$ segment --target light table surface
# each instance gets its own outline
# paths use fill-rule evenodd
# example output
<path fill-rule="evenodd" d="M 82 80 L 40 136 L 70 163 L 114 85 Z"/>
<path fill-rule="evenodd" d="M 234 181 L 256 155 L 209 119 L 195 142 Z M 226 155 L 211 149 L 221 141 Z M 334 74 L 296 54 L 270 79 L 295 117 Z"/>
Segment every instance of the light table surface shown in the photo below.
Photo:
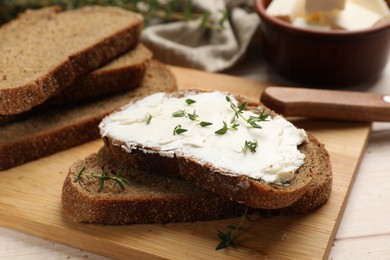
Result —
<path fill-rule="evenodd" d="M 368 145 L 358 170 L 356 178 L 329 257 L 331 259 L 390 259 L 390 223 L 389 219 L 390 213 L 390 123 L 374 123 Z M 56 243 L 0 227 L 0 259 L 107 259 L 89 252 Z M 289 83 L 279 77 L 264 63 L 249 60 L 227 73 L 234 75 L 264 82 L 271 82 L 275 84 L 285 85 Z M 390 62 L 377 82 L 349 88 L 347 90 L 367 91 L 377 93 L 390 94 Z"/>

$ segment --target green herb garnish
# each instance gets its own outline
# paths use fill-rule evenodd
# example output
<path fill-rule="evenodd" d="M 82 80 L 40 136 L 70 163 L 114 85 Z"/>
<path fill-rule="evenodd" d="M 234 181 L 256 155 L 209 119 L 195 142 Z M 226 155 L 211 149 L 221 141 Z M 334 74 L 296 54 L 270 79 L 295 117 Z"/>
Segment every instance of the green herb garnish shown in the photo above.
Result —
<path fill-rule="evenodd" d="M 180 124 L 176 126 L 173 131 L 173 135 L 180 134 L 184 133 L 185 132 L 189 130 L 181 128 L 181 125 Z"/>
<path fill-rule="evenodd" d="M 237 122 L 233 122 L 230 126 L 229 128 L 227 124 L 224 120 L 223 122 L 223 127 L 216 131 L 215 130 L 215 134 L 223 135 L 224 134 L 229 130 L 237 130 L 239 125 Z"/>
<path fill-rule="evenodd" d="M 205 121 L 201 121 L 199 124 L 200 126 L 205 127 L 213 124 L 210 122 Z"/>
<path fill-rule="evenodd" d="M 196 101 L 191 99 L 186 99 L 185 101 L 187 105 L 190 105 L 196 103 Z"/>
<path fill-rule="evenodd" d="M 258 122 L 267 121 L 267 120 L 269 116 L 268 114 L 264 114 L 264 110 L 260 115 L 256 117 L 254 116 L 250 116 L 248 120 L 247 119 L 247 123 L 251 125 L 252 127 L 256 128 L 260 128 L 262 127 L 257 124 Z"/>
<path fill-rule="evenodd" d="M 152 119 L 152 115 L 149 113 L 148 112 L 148 117 L 146 123 L 148 125 L 149 125 Z"/>
<path fill-rule="evenodd" d="M 245 109 L 248 103 L 244 102 L 238 107 L 231 101 L 230 97 L 226 96 L 226 101 L 230 103 L 230 106 L 233 111 L 234 111 L 234 115 L 232 119 L 231 118 L 231 123 L 233 123 L 240 117 L 248 124 L 253 127 L 256 128 L 261 128 L 261 126 L 257 123 L 263 121 L 267 121 L 267 120 L 269 116 L 268 114 L 264 114 L 264 110 L 259 116 L 251 116 L 247 119 L 243 116 L 243 112 Z"/>
<path fill-rule="evenodd" d="M 233 130 L 237 130 L 239 125 L 237 122 L 233 122 L 230 126 L 230 128 L 228 129 Z"/>
<path fill-rule="evenodd" d="M 201 20 L 200 26 L 211 30 L 220 31 L 224 30 L 227 21 L 230 15 L 226 9 L 222 10 L 218 13 L 211 14 L 209 12 L 196 9 L 193 5 L 192 0 L 171 0 L 167 1 L 151 0 L 131 0 L 126 1 L 122 0 L 90 0 L 86 1 L 68 0 L 16 0 L 10 1 L 6 0 L 4 1 L 0 1 L 0 25 L 8 21 L 17 16 L 22 11 L 33 8 L 35 9 L 51 5 L 57 5 L 61 6 L 63 10 L 69 10 L 79 8 L 88 5 L 111 5 L 116 6 L 139 13 L 144 16 L 145 26 L 181 21 Z"/>
<path fill-rule="evenodd" d="M 93 171 L 92 173 L 91 171 L 91 177 L 95 178 L 99 180 L 99 191 L 103 190 L 105 181 L 111 181 L 109 180 L 115 181 L 115 183 L 113 187 L 113 189 L 118 185 L 123 191 L 125 188 L 124 184 L 129 182 L 128 181 L 128 180 L 122 177 L 121 178 L 119 172 L 117 175 L 113 176 L 106 175 L 108 174 L 106 173 L 111 171 L 102 171 L 101 175 L 94 175 Z"/>
<path fill-rule="evenodd" d="M 188 118 L 193 121 L 196 120 L 197 116 L 198 117 L 200 116 L 196 114 L 195 109 L 194 112 L 192 114 L 188 114 Z"/>
<path fill-rule="evenodd" d="M 245 154 L 247 150 L 252 151 L 250 152 L 255 153 L 258 145 L 258 141 L 257 140 L 253 141 L 247 141 L 246 139 L 244 147 L 242 149 L 243 153 Z"/>
<path fill-rule="evenodd" d="M 184 110 L 179 110 L 173 113 L 172 114 L 173 117 L 185 117 L 186 113 L 186 111 Z"/>
<path fill-rule="evenodd" d="M 223 127 L 216 131 L 214 132 L 217 134 L 222 135 L 226 133 L 228 129 L 227 123 L 224 121 L 223 122 Z"/>
<path fill-rule="evenodd" d="M 223 231 L 217 230 L 217 235 L 220 239 L 221 241 L 217 246 L 215 249 L 216 250 L 222 249 L 230 246 L 234 246 L 238 244 L 234 241 L 234 236 L 235 232 L 240 231 L 242 232 L 246 230 L 246 229 L 242 227 L 243 224 L 245 219 L 249 221 L 250 221 L 250 219 L 248 213 L 248 206 L 245 210 L 244 214 L 242 217 L 238 226 L 235 226 L 231 225 L 227 226 L 228 230 L 225 234 Z"/>
<path fill-rule="evenodd" d="M 83 166 L 82 168 L 75 177 L 74 176 L 73 182 L 78 182 L 80 180 L 81 176 L 84 172 L 86 170 L 86 166 Z"/>

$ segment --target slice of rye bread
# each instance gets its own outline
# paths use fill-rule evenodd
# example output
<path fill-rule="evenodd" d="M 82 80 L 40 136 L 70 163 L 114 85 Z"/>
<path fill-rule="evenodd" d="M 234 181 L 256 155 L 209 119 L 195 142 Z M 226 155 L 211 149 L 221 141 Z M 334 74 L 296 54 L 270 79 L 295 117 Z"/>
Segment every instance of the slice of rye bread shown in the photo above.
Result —
<path fill-rule="evenodd" d="M 127 162 L 115 157 L 103 147 L 97 154 L 92 154 L 83 160 L 78 161 L 71 165 L 69 172 L 64 182 L 62 190 L 62 204 L 65 215 L 73 221 L 79 222 L 103 224 L 162 223 L 209 220 L 239 216 L 245 212 L 246 206 L 205 190 L 189 183 L 179 176 L 165 176 L 147 173 L 128 165 Z M 330 165 L 328 165 L 314 177 L 304 195 L 291 205 L 280 209 L 258 209 L 248 208 L 247 213 L 258 213 L 265 216 L 299 214 L 307 213 L 316 209 L 322 205 L 328 200 L 331 190 L 332 177 Z M 102 172 L 106 176 L 125 178 L 122 189 L 114 179 L 105 180 L 101 190 L 98 176 L 102 176 Z M 317 142 L 318 147 L 316 160 L 328 160 L 328 155 L 325 149 Z"/>
<path fill-rule="evenodd" d="M 54 108 L 22 120 L 10 123 L 0 127 L 0 170 L 4 170 L 54 153 L 98 138 L 100 137 L 98 125 L 102 118 L 106 115 L 126 104 L 134 98 L 138 98 L 155 92 L 164 91 L 172 91 L 177 89 L 175 77 L 166 66 L 152 59 L 148 66 L 146 73 L 140 86 L 135 89 L 75 105 Z"/>
<path fill-rule="evenodd" d="M 119 161 L 112 159 L 103 147 L 97 154 L 93 154 L 82 160 L 75 162 L 70 168 L 62 189 L 62 199 L 63 211 L 67 217 L 76 222 L 80 222 L 104 224 L 129 224 L 164 223 L 209 220 L 239 216 L 245 212 L 246 206 L 229 200 L 188 183 L 183 178 L 173 176 L 169 177 L 150 174 L 131 168 Z M 123 190 L 114 179 L 105 180 L 102 189 L 98 176 L 115 177 L 119 176 L 128 180 L 123 183 Z"/>
<path fill-rule="evenodd" d="M 137 47 L 129 51 L 112 61 L 102 67 L 95 70 L 78 78 L 68 87 L 64 89 L 54 96 L 49 98 L 44 102 L 28 111 L 15 115 L 0 115 L 0 125 L 20 119 L 36 113 L 52 106 L 62 105 L 106 95 L 121 91 L 128 90 L 139 86 L 142 80 L 149 62 L 152 58 L 152 52 L 140 43 Z"/>
<path fill-rule="evenodd" d="M 1 55 L 0 64 L 0 115 L 18 114 L 28 110 L 46 100 L 71 84 L 73 80 L 89 71 L 97 68 L 117 56 L 133 48 L 139 43 L 143 22 L 142 16 L 138 14 L 114 7 L 89 6 L 74 10 L 61 12 L 59 7 L 50 7 L 37 10 L 29 10 L 22 14 L 14 20 L 0 27 L 0 51 Z"/>
<path fill-rule="evenodd" d="M 192 156 L 187 156 L 175 153 L 174 157 L 170 157 L 160 155 L 161 150 L 157 147 L 148 147 L 143 144 L 133 144 L 130 152 L 124 141 L 116 139 L 105 132 L 103 139 L 105 146 L 112 156 L 118 159 L 145 171 L 165 175 L 181 175 L 188 181 L 193 183 L 198 186 L 236 201 L 241 202 L 253 208 L 272 209 L 277 209 L 287 207 L 296 202 L 299 198 L 303 196 L 310 186 L 312 179 L 323 174 L 330 174 L 330 162 L 326 151 L 317 139 L 308 133 L 308 141 L 300 145 L 299 149 L 305 156 L 305 162 L 297 171 L 294 178 L 286 185 L 274 184 L 254 179 L 216 167 L 209 163 L 205 162 L 201 162 Z M 274 112 L 258 104 L 245 101 L 240 97 L 236 97 L 241 102 L 248 102 L 246 109 L 259 113 L 263 112 L 268 113 L 272 116 L 276 115 Z M 187 92 L 176 92 L 169 95 L 180 97 L 185 96 Z M 103 124 L 106 124 L 104 119 L 101 124 L 101 133 Z"/>

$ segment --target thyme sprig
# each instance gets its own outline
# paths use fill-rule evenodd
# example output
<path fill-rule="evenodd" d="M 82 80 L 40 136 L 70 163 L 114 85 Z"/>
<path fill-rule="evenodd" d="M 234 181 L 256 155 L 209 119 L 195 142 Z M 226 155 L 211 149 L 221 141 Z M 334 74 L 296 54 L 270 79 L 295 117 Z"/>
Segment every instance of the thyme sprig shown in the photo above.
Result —
<path fill-rule="evenodd" d="M 245 154 L 247 151 L 248 150 L 252 152 L 253 153 L 255 153 L 258 146 L 258 142 L 257 140 L 253 141 L 249 141 L 245 140 L 245 143 L 243 148 L 242 149 L 243 153 Z"/>
<path fill-rule="evenodd" d="M 267 121 L 269 115 L 264 113 L 264 111 L 258 116 L 250 116 L 248 119 L 243 116 L 243 112 L 248 104 L 245 102 L 241 103 L 238 107 L 234 104 L 230 98 L 231 97 L 226 96 L 226 100 L 230 105 L 231 109 L 234 111 L 234 115 L 231 120 L 231 123 L 233 123 L 240 117 L 248 124 L 254 128 L 262 128 L 258 123 L 263 121 Z"/>
<path fill-rule="evenodd" d="M 267 113 L 266 115 L 264 111 L 262 111 L 262 113 L 258 116 L 250 116 L 248 120 L 247 118 L 247 123 L 253 127 L 256 128 L 262 128 L 261 126 L 257 124 L 257 123 L 265 121 L 267 121 L 267 120 L 269 116 Z"/>
<path fill-rule="evenodd" d="M 243 225 L 245 220 L 250 221 L 251 221 L 249 216 L 248 213 L 248 207 L 246 207 L 244 214 L 241 218 L 240 222 L 238 226 L 231 225 L 227 225 L 228 231 L 225 233 L 219 230 L 217 230 L 217 235 L 220 239 L 221 241 L 214 250 L 219 250 L 230 246 L 234 246 L 238 244 L 236 242 L 234 239 L 235 232 L 239 231 L 242 232 L 247 230 L 243 227 Z"/>
<path fill-rule="evenodd" d="M 99 180 L 99 191 L 103 190 L 105 182 L 106 181 L 114 181 L 115 183 L 113 187 L 114 190 L 117 185 L 118 185 L 122 191 L 123 190 L 125 189 L 125 183 L 128 183 L 128 180 L 122 177 L 120 177 L 120 172 L 119 172 L 114 176 L 107 175 L 108 172 L 112 172 L 109 170 L 102 170 L 101 174 L 99 175 L 95 175 L 94 172 L 91 172 L 90 176 L 94 178 Z"/>
<path fill-rule="evenodd" d="M 86 166 L 83 166 L 77 174 L 73 179 L 73 182 L 77 182 L 80 181 L 82 175 L 85 171 L 86 170 Z"/>
<path fill-rule="evenodd" d="M 229 127 L 228 126 L 226 122 L 224 120 L 223 122 L 223 127 L 219 129 L 216 132 L 215 130 L 215 134 L 223 135 L 224 134 L 229 130 L 238 130 L 239 123 L 238 125 L 238 123 L 234 121 L 235 122 L 231 123 Z"/>
<path fill-rule="evenodd" d="M 189 130 L 182 128 L 180 124 L 179 124 L 174 128 L 173 133 L 173 135 L 179 134 L 178 135 L 183 133 Z"/>
<path fill-rule="evenodd" d="M 244 110 L 246 107 L 247 103 L 245 102 L 244 102 L 238 107 L 233 103 L 229 96 L 226 96 L 226 100 L 230 105 L 231 109 L 234 111 L 234 115 L 231 120 L 231 123 L 235 122 L 239 117 L 241 117 L 246 121 L 242 114 Z"/>
<path fill-rule="evenodd" d="M 114 190 L 117 185 L 118 185 L 122 191 L 123 190 L 125 189 L 125 183 L 126 183 L 130 182 L 128 180 L 120 176 L 121 172 L 119 170 L 115 176 L 113 176 L 107 174 L 113 171 L 109 170 L 102 170 L 100 175 L 96 175 L 94 174 L 96 173 L 92 172 L 88 175 L 91 177 L 99 180 L 99 192 L 103 190 L 105 182 L 108 181 L 113 181 L 115 182 L 113 188 Z M 87 167 L 83 166 L 76 175 L 73 179 L 73 182 L 78 182 L 81 180 L 81 176 L 86 172 Z"/>

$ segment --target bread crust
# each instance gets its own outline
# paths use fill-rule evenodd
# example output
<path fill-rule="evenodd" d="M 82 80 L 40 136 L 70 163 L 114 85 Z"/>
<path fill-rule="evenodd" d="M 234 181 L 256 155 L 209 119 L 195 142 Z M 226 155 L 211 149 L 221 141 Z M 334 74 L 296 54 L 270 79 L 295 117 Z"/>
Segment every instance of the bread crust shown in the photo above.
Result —
<path fill-rule="evenodd" d="M 133 48 L 139 43 L 143 20 L 140 15 L 122 10 L 112 7 L 85 7 L 77 10 L 61 12 L 56 8 L 44 8 L 40 10 L 32 11 L 28 11 L 24 14 L 0 28 L 0 38 L 8 39 L 2 46 L 0 52 L 4 53 L 13 52 L 13 46 L 24 44 L 15 38 L 16 43 L 9 40 L 15 29 L 28 24 L 33 27 L 36 21 L 37 27 L 45 26 L 47 23 L 42 22 L 54 20 L 60 25 L 57 27 L 52 23 L 50 28 L 39 28 L 40 37 L 45 36 L 56 41 L 51 46 L 48 51 L 58 51 L 56 48 L 56 42 L 67 41 L 61 38 L 61 30 L 58 34 L 57 30 L 63 29 L 66 25 L 62 24 L 63 18 L 69 14 L 73 16 L 76 12 L 82 18 L 85 14 L 93 12 L 97 15 L 95 20 L 90 22 L 99 26 L 99 13 L 111 12 L 115 15 L 122 15 L 124 19 L 128 19 L 127 25 L 116 27 L 104 37 L 96 39 L 93 43 L 88 45 L 84 44 L 77 49 L 70 49 L 65 53 L 61 53 L 62 61 L 58 60 L 55 65 L 48 67 L 46 71 L 41 70 L 39 74 L 25 74 L 25 80 L 17 83 L 12 82 L 13 74 L 18 74 L 17 77 L 22 77 L 20 73 L 15 72 L 11 75 L 6 73 L 2 76 L 3 84 L 0 84 L 0 115 L 9 115 L 18 114 L 28 110 L 42 103 L 46 100 L 71 84 L 73 80 L 91 70 L 96 68 L 129 49 Z M 17 67 L 24 67 L 24 70 L 29 70 L 34 71 L 34 66 L 38 68 L 48 66 L 42 58 L 30 53 L 30 60 L 36 60 L 34 64 L 28 64 L 14 65 Z M 41 48 L 39 41 L 32 39 L 38 35 L 25 33 L 24 41 L 29 42 L 29 40 L 38 46 L 28 46 L 36 49 Z M 12 59 L 12 57 L 3 57 L 4 61 L 0 67 L 0 71 L 6 71 L 7 61 L 17 63 L 17 59 Z M 57 55 L 57 53 L 46 53 L 52 56 Z M 73 38 L 71 42 L 77 42 L 77 38 Z M 82 23 L 88 21 L 79 21 Z"/>
<path fill-rule="evenodd" d="M 323 144 L 314 139 L 311 143 L 312 143 L 311 149 L 315 151 L 310 154 L 312 154 L 311 159 L 313 161 L 312 165 L 313 177 L 305 193 L 295 202 L 289 206 L 278 209 L 259 209 L 258 212 L 263 215 L 282 215 L 303 214 L 315 210 L 327 202 L 331 194 L 333 177 L 332 176 L 332 168 L 329 162 L 330 158 L 328 153 Z M 309 132 L 309 138 L 313 138 L 312 137 Z"/>
<path fill-rule="evenodd" d="M 61 107 L 55 108 L 16 122 L 10 123 L 0 127 L 0 170 L 4 170 L 69 148 L 98 138 L 100 137 L 98 125 L 103 117 L 129 102 L 130 100 L 159 91 L 172 91 L 177 89 L 175 77 L 165 65 L 156 61 L 151 61 L 148 66 L 145 76 L 140 86 L 134 89 L 121 93 L 67 107 Z"/>
<path fill-rule="evenodd" d="M 172 158 L 161 156 L 155 148 L 146 147 L 142 144 L 136 145 L 129 154 L 123 147 L 123 141 L 115 139 L 107 134 L 103 139 L 105 146 L 112 156 L 121 160 L 125 161 L 130 165 L 134 165 L 140 169 L 158 174 L 170 175 L 174 174 L 182 176 L 188 181 L 198 186 L 235 201 L 241 202 L 248 206 L 253 208 L 270 209 L 277 209 L 287 207 L 295 202 L 304 195 L 310 185 L 313 176 L 320 173 L 323 168 L 330 167 L 330 162 L 328 157 L 324 157 L 323 161 L 314 164 L 318 151 L 317 147 L 324 149 L 320 144 L 319 141 L 309 134 L 308 141 L 299 146 L 299 150 L 306 155 L 305 164 L 295 173 L 295 177 L 286 185 L 273 184 L 258 180 L 234 173 L 225 171 L 206 163 L 201 163 L 195 159 L 190 157 L 176 155 Z M 254 111 L 260 112 L 267 108 L 258 104 L 248 103 L 247 109 Z M 185 96 L 187 92 L 179 92 L 171 94 L 177 96 Z M 274 112 L 267 110 L 272 116 L 276 116 Z M 237 97 L 239 101 L 243 102 L 243 98 Z"/>

